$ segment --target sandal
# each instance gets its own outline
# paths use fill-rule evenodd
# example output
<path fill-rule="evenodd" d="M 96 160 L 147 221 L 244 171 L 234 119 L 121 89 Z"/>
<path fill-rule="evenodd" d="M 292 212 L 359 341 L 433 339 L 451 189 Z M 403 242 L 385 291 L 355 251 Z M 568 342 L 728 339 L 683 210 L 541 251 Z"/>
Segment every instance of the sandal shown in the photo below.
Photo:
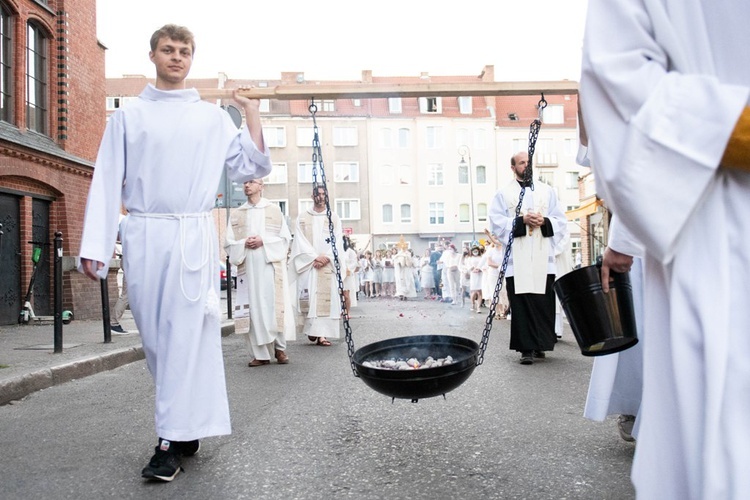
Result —
<path fill-rule="evenodd" d="M 319 338 L 321 337 L 317 338 L 316 345 L 321 346 L 330 346 L 332 345 L 331 342 L 324 338 Z"/>
<path fill-rule="evenodd" d="M 308 335 L 308 340 L 315 343 L 319 340 L 319 337 L 311 336 Z"/>

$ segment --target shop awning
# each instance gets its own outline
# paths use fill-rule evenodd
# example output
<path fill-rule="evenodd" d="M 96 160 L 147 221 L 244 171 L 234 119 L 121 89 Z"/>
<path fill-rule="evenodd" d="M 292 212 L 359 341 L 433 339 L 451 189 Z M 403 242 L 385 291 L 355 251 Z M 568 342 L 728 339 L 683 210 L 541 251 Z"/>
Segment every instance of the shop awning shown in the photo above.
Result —
<path fill-rule="evenodd" d="M 594 197 L 588 202 L 576 209 L 568 211 L 565 213 L 568 220 L 570 221 L 594 214 L 599 206 L 603 205 L 603 201 Z"/>

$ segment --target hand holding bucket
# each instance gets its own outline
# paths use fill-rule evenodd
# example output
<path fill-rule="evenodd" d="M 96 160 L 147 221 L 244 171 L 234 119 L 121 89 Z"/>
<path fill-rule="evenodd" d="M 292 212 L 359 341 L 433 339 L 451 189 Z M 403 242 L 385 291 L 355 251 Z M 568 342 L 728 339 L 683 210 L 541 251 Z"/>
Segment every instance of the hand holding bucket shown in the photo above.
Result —
<path fill-rule="evenodd" d="M 562 276 L 555 282 L 553 287 L 558 297 L 581 350 L 583 356 L 598 356 L 619 352 L 633 346 L 638 342 L 632 293 L 632 289 L 628 272 L 611 272 L 617 267 L 606 266 L 606 272 L 600 274 L 601 265 L 592 265 L 575 270 Z M 603 290 L 602 279 L 607 279 L 607 293 Z"/>

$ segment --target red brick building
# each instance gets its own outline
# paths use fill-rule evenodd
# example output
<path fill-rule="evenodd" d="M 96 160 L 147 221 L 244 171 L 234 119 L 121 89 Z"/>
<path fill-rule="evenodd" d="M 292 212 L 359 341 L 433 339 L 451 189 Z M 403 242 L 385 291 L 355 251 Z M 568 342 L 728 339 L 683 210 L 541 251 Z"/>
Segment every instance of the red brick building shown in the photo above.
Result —
<path fill-rule="evenodd" d="M 67 257 L 78 255 L 86 199 L 99 142 L 105 126 L 105 103 L 104 50 L 96 36 L 96 0 L 0 0 L 0 221 L 3 233 L 0 237 L 0 325 L 17 322 L 32 274 L 32 241 L 44 249 L 37 271 L 32 299 L 35 315 L 52 315 L 52 271 L 54 235 L 59 230 L 63 236 L 63 255 Z M 73 311 L 76 318 L 94 317 L 100 312 L 100 287 L 76 272 L 65 272 L 63 306 Z"/>

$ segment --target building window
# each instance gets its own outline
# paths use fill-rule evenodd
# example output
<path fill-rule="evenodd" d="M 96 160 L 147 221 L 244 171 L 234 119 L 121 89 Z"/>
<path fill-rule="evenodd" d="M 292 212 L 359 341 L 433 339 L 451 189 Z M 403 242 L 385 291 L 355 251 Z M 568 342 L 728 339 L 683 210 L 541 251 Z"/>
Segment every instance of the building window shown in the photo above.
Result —
<path fill-rule="evenodd" d="M 270 112 L 270 99 L 260 99 L 259 108 L 259 112 L 263 113 L 267 113 Z"/>
<path fill-rule="evenodd" d="M 288 169 L 286 163 L 273 163 L 272 170 L 270 174 L 264 179 L 264 184 L 283 184 L 287 183 L 288 177 Z"/>
<path fill-rule="evenodd" d="M 273 126 L 269 126 L 267 127 L 263 127 L 263 133 L 264 143 L 270 148 L 281 148 L 286 147 L 286 132 L 285 127 Z"/>
<path fill-rule="evenodd" d="M 272 199 L 268 200 L 274 204 L 278 205 L 283 215 L 288 216 L 289 216 L 288 209 L 288 200 Z"/>
<path fill-rule="evenodd" d="M 397 97 L 395 98 L 388 98 L 389 113 L 394 114 L 402 114 L 402 103 L 401 98 Z"/>
<path fill-rule="evenodd" d="M 358 143 L 358 136 L 356 127 L 333 127 L 333 146 L 356 146 Z"/>
<path fill-rule="evenodd" d="M 578 172 L 566 172 L 566 188 L 569 189 L 578 189 L 578 182 L 579 176 Z"/>
<path fill-rule="evenodd" d="M 334 182 L 359 182 L 359 173 L 358 162 L 334 162 Z"/>
<path fill-rule="evenodd" d="M 553 187 L 555 186 L 554 181 L 554 172 L 549 171 L 545 170 L 538 170 L 538 179 L 543 182 Z"/>
<path fill-rule="evenodd" d="M 461 114 L 472 114 L 472 96 L 462 96 L 458 98 L 458 102 L 459 110 Z"/>
<path fill-rule="evenodd" d="M 565 155 L 575 157 L 577 154 L 579 146 L 579 143 L 577 139 L 573 139 L 567 138 L 564 143 L 564 151 Z"/>
<path fill-rule="evenodd" d="M 12 27 L 10 14 L 5 7 L 0 4 L 0 120 L 7 121 L 11 121 L 12 117 L 12 95 L 11 91 L 12 75 Z"/>
<path fill-rule="evenodd" d="M 400 208 L 401 212 L 401 223 L 411 223 L 412 221 L 411 209 L 411 205 L 409 204 L 402 204 Z"/>
<path fill-rule="evenodd" d="M 393 223 L 393 208 L 391 204 L 384 204 L 382 207 L 382 215 L 383 223 Z"/>
<path fill-rule="evenodd" d="M 108 111 L 112 111 L 120 108 L 121 104 L 121 100 L 120 97 L 107 97 L 106 100 L 106 110 Z"/>
<path fill-rule="evenodd" d="M 444 183 L 444 179 L 443 164 L 429 164 L 428 167 L 428 186 L 442 186 Z"/>
<path fill-rule="evenodd" d="M 469 184 L 469 168 L 468 163 L 464 162 L 460 162 L 458 168 L 458 184 Z"/>
<path fill-rule="evenodd" d="M 419 102 L 420 113 L 433 114 L 440 114 L 442 111 L 442 103 L 440 97 L 420 97 L 418 102 Z"/>
<path fill-rule="evenodd" d="M 564 124 L 564 105 L 548 105 L 543 109 L 542 120 L 544 124 Z"/>
<path fill-rule="evenodd" d="M 463 223 L 467 223 L 470 222 L 470 208 L 469 204 L 460 204 L 459 207 L 459 222 Z"/>
<path fill-rule="evenodd" d="M 313 170 L 314 164 L 311 162 L 298 162 L 298 168 L 297 183 L 313 183 Z M 317 177 L 318 181 L 322 180 L 319 169 L 317 172 Z"/>
<path fill-rule="evenodd" d="M 543 139 L 539 139 L 536 144 L 535 151 L 534 161 L 536 165 L 553 166 L 558 166 L 558 159 L 557 155 L 554 151 L 554 143 L 552 138 L 545 138 Z"/>
<path fill-rule="evenodd" d="M 357 199 L 339 199 L 335 201 L 336 208 L 336 212 L 339 216 L 341 220 L 360 220 L 360 201 Z"/>
<path fill-rule="evenodd" d="M 478 165 L 476 168 L 476 183 L 479 184 L 485 184 L 487 183 L 486 176 L 486 167 L 483 165 Z"/>
<path fill-rule="evenodd" d="M 402 149 L 409 147 L 410 143 L 410 130 L 407 128 L 400 128 L 398 131 L 398 147 Z"/>
<path fill-rule="evenodd" d="M 475 130 L 474 139 L 474 149 L 487 149 L 487 136 L 486 131 L 482 129 Z"/>
<path fill-rule="evenodd" d="M 427 126 L 426 129 L 426 147 L 429 149 L 437 149 L 442 148 L 443 144 L 443 131 L 442 127 Z"/>
<path fill-rule="evenodd" d="M 354 107 L 361 107 L 361 100 L 359 99 L 353 99 L 352 102 Z"/>
<path fill-rule="evenodd" d="M 297 127 L 296 132 L 297 140 L 296 145 L 300 147 L 312 147 L 313 143 L 314 133 L 314 127 Z M 318 129 L 318 138 L 322 146 L 322 130 Z"/>
<path fill-rule="evenodd" d="M 322 111 L 327 112 L 334 112 L 335 110 L 335 101 L 333 100 L 323 100 L 322 103 Z"/>
<path fill-rule="evenodd" d="M 513 156 L 519 152 L 524 152 L 528 151 L 528 138 L 521 139 L 512 139 L 513 149 Z"/>
<path fill-rule="evenodd" d="M 381 185 L 391 185 L 395 184 L 395 171 L 393 166 L 389 165 L 384 165 L 380 170 L 380 181 Z"/>
<path fill-rule="evenodd" d="M 482 222 L 487 221 L 487 204 L 485 203 L 480 203 L 478 204 L 477 205 L 477 220 Z"/>
<path fill-rule="evenodd" d="M 444 204 L 441 202 L 430 202 L 428 206 L 428 210 L 429 222 L 430 225 L 443 224 L 445 219 L 444 210 Z"/>
<path fill-rule="evenodd" d="M 48 81 L 47 70 L 48 42 L 40 28 L 30 22 L 27 26 L 27 62 L 26 81 L 27 85 L 26 94 L 26 124 L 28 129 L 44 134 L 48 134 L 47 116 L 48 112 L 47 107 L 47 89 Z"/>
<path fill-rule="evenodd" d="M 391 149 L 393 146 L 393 134 L 391 129 L 387 128 L 383 128 L 380 133 L 381 141 L 381 149 Z"/>
<path fill-rule="evenodd" d="M 399 176 L 399 184 L 403 185 L 407 185 L 412 183 L 412 170 L 411 166 L 407 165 L 401 165 L 398 170 Z"/>

